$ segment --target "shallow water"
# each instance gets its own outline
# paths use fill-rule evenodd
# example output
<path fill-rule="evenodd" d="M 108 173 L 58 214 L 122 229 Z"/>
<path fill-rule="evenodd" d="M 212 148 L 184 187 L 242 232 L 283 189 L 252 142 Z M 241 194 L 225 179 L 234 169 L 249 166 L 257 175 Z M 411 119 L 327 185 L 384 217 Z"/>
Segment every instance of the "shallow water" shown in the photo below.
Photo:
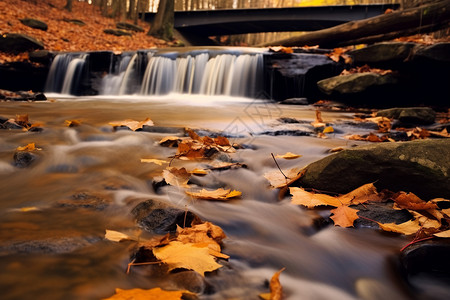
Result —
<path fill-rule="evenodd" d="M 287 299 L 411 299 L 400 279 L 395 261 L 401 247 L 407 243 L 406 239 L 382 234 L 370 229 L 347 229 L 330 226 L 319 229 L 311 224 L 318 214 L 326 215 L 327 211 L 309 211 L 289 203 L 289 198 L 277 200 L 277 192 L 270 189 L 262 174 L 277 169 L 270 153 L 283 154 L 289 151 L 303 155 L 299 159 L 279 161 L 281 168 L 302 167 L 327 155 L 329 149 L 339 146 L 349 147 L 354 143 L 341 138 L 351 128 L 344 126 L 328 139 L 303 136 L 270 136 L 257 133 L 274 129 L 303 129 L 307 124 L 278 124 L 278 117 L 289 117 L 310 122 L 314 120 L 315 107 L 284 106 L 246 98 L 172 95 L 162 97 L 76 98 L 52 95 L 54 100 L 32 103 L 0 102 L 1 116 L 13 117 L 17 114 L 28 114 L 32 123 L 42 123 L 43 131 L 39 133 L 5 130 L 0 131 L 0 267 L 0 287 L 3 299 L 98 299 L 112 295 L 115 288 L 149 288 L 153 287 L 174 288 L 168 280 L 160 279 L 145 267 L 133 267 L 130 275 L 125 274 L 133 243 L 115 243 L 104 240 L 105 229 L 130 232 L 136 229 L 129 212 L 136 203 L 148 199 L 158 199 L 192 211 L 202 218 L 222 227 L 227 235 L 223 251 L 231 257 L 220 270 L 206 276 L 206 281 L 214 288 L 214 292 L 202 294 L 200 299 L 258 299 L 258 293 L 268 292 L 267 282 L 276 270 L 287 267 L 280 277 Z M 158 146 L 158 140 L 170 134 L 159 132 L 114 131 L 108 122 L 127 119 L 142 120 L 151 117 L 156 126 L 180 128 L 199 128 L 232 134 L 231 140 L 247 147 L 230 156 L 235 160 L 245 163 L 249 168 L 214 172 L 195 180 L 200 186 L 212 188 L 225 186 L 242 191 L 242 198 L 224 203 L 189 199 L 179 187 L 165 186 L 156 194 L 152 187 L 152 181 L 165 167 L 140 162 L 141 158 L 168 159 L 177 149 Z M 12 165 L 15 148 L 33 142 L 40 148 L 38 160 L 23 170 Z M 106 202 L 95 209 L 72 205 L 75 196 L 82 200 L 88 195 Z M 322 112 L 323 120 L 337 123 L 351 119 L 352 114 L 339 112 Z M 174 160 L 172 166 L 201 167 L 204 162 L 190 162 Z M 65 120 L 81 119 L 81 127 L 64 127 Z M 21 211 L 25 207 L 32 207 L 33 211 Z"/>

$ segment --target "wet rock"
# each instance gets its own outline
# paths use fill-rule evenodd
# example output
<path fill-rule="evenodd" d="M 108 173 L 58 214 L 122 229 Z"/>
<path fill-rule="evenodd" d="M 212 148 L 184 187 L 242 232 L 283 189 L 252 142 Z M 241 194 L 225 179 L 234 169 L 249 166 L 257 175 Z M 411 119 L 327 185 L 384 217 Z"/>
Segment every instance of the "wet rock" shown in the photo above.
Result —
<path fill-rule="evenodd" d="M 397 210 L 393 209 L 393 202 L 386 203 L 380 203 L 369 205 L 362 205 L 352 206 L 352 208 L 358 209 L 358 216 L 365 218 L 358 218 L 354 223 L 354 227 L 359 228 L 363 227 L 366 228 L 371 228 L 378 229 L 379 227 L 377 223 L 371 221 L 369 220 L 373 220 L 384 224 L 387 223 L 393 223 L 400 224 L 412 219 L 412 215 L 406 210 Z"/>
<path fill-rule="evenodd" d="M 398 119 L 402 124 L 425 125 L 435 123 L 436 113 L 432 108 L 426 107 L 406 107 L 404 108 L 393 108 L 389 109 L 381 110 L 377 112 L 377 116 L 381 116 L 389 118 Z"/>
<path fill-rule="evenodd" d="M 447 285 L 450 281 L 450 260 L 447 255 L 450 251 L 450 241 L 447 239 L 433 239 L 413 244 L 408 247 L 401 253 L 400 260 L 402 270 L 408 283 L 415 288 L 415 292 L 420 299 L 450 299 L 450 290 Z"/>
<path fill-rule="evenodd" d="M 26 26 L 36 29 L 47 31 L 48 27 L 48 25 L 44 22 L 40 20 L 29 18 L 25 18 L 23 19 L 19 19 L 20 22 Z"/>
<path fill-rule="evenodd" d="M 265 131 L 257 134 L 261 135 L 278 136 L 308 136 L 312 133 L 310 131 L 296 130 L 275 130 L 271 131 Z"/>
<path fill-rule="evenodd" d="M 180 290 L 187 290 L 191 292 L 200 294 L 204 292 L 206 284 L 205 278 L 198 273 L 194 271 L 183 271 L 181 272 L 173 273 L 168 276 L 168 280 L 170 284 L 170 288 Z"/>
<path fill-rule="evenodd" d="M 24 34 L 16 33 L 8 33 L 6 34 L 0 35 L 0 51 L 6 52 L 17 53 L 33 50 L 40 49 L 44 49 L 44 44 L 37 40 L 31 37 Z"/>
<path fill-rule="evenodd" d="M 189 227 L 193 221 L 199 219 L 196 215 L 189 211 L 172 206 L 160 201 L 150 199 L 140 203 L 132 209 L 131 213 L 139 225 L 146 230 L 150 232 L 154 232 L 158 234 L 165 234 L 169 232 L 176 232 L 177 225 L 181 227 Z"/>
<path fill-rule="evenodd" d="M 13 165 L 16 167 L 21 168 L 25 168 L 31 165 L 38 157 L 36 154 L 26 151 L 18 151 L 14 153 L 14 161 Z"/>
<path fill-rule="evenodd" d="M 309 102 L 307 98 L 290 98 L 283 100 L 279 102 L 279 104 L 294 105 L 309 105 Z"/>
<path fill-rule="evenodd" d="M 350 51 L 347 53 L 352 57 L 355 64 L 360 65 L 368 64 L 372 66 L 381 67 L 386 67 L 387 69 L 391 69 L 393 65 L 397 66 L 402 63 L 410 56 L 417 45 L 416 43 L 404 42 L 384 42 L 371 45 L 361 49 Z"/>
<path fill-rule="evenodd" d="M 370 72 L 364 73 L 358 73 L 333 77 L 322 80 L 317 83 L 318 86 L 321 91 L 328 95 L 339 94 L 337 95 L 354 94 L 364 92 L 371 88 L 381 86 L 392 85 L 397 83 L 397 79 L 390 74 L 382 75 L 376 73 Z"/>
<path fill-rule="evenodd" d="M 111 198 L 108 198 L 103 195 L 98 195 L 90 193 L 85 192 L 81 192 L 76 194 L 72 195 L 70 199 L 62 200 L 58 201 L 57 204 L 58 207 L 75 208 L 84 208 L 98 210 L 103 210 L 109 206 L 113 202 Z"/>
<path fill-rule="evenodd" d="M 23 127 L 12 120 L 9 119 L 4 122 L 0 124 L 0 129 L 17 129 L 21 130 Z"/>
<path fill-rule="evenodd" d="M 450 43 L 437 43 L 432 45 L 418 48 L 418 49 L 415 53 L 413 59 L 424 59 L 432 61 L 436 61 L 442 63 L 450 63 Z"/>
<path fill-rule="evenodd" d="M 120 29 L 129 30 L 137 32 L 144 32 L 144 29 L 141 27 L 137 25 L 125 22 L 120 22 L 116 24 L 116 28 Z"/>
<path fill-rule="evenodd" d="M 105 28 L 104 33 L 117 36 L 132 36 L 132 34 L 126 31 L 125 31 L 118 29 L 106 29 Z"/>
<path fill-rule="evenodd" d="M 366 183 L 374 182 L 378 189 L 388 189 L 394 192 L 399 191 L 412 192 L 425 200 L 439 197 L 450 198 L 450 157 L 450 139 L 434 140 L 429 140 L 418 140 L 409 142 L 383 143 L 354 147 L 326 157 L 307 166 L 305 175 L 299 180 L 300 186 L 341 193 L 346 193 Z"/>
<path fill-rule="evenodd" d="M 29 53 L 29 57 L 30 61 L 38 63 L 43 63 L 41 64 L 49 65 L 53 57 L 53 55 L 50 51 L 46 50 L 38 50 Z"/>
<path fill-rule="evenodd" d="M 39 92 L 35 93 L 31 91 L 18 91 L 16 92 L 5 90 L 0 89 L 0 99 L 4 100 L 15 101 L 42 101 L 47 100 L 46 96 L 42 93 Z"/>

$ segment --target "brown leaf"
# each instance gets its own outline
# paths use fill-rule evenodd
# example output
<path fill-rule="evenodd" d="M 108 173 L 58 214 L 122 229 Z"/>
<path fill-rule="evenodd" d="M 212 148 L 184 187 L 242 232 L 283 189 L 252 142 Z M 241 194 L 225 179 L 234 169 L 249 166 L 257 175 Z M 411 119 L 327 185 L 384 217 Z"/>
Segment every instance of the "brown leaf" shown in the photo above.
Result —
<path fill-rule="evenodd" d="M 286 268 L 282 268 L 273 275 L 270 281 L 270 289 L 271 295 L 270 299 L 273 300 L 281 300 L 283 295 L 282 286 L 279 279 L 280 275 L 285 269 Z"/>
<path fill-rule="evenodd" d="M 383 196 L 379 195 L 373 183 L 369 183 L 362 186 L 352 191 L 347 194 L 339 196 L 338 198 L 344 206 L 345 205 L 356 205 L 370 201 L 374 201 L 378 202 L 383 200 Z"/>
<path fill-rule="evenodd" d="M 81 125 L 81 121 L 79 120 L 65 120 L 65 126 L 70 127 L 74 127 L 79 126 Z"/>
<path fill-rule="evenodd" d="M 290 185 L 294 181 L 298 180 L 304 173 L 304 169 L 294 168 L 288 170 L 284 170 L 282 174 L 278 169 L 276 169 L 265 173 L 264 176 L 269 182 L 272 188 L 282 188 Z M 286 180 L 285 174 L 288 178 Z"/>
<path fill-rule="evenodd" d="M 436 204 L 431 202 L 427 202 L 421 199 L 417 196 L 415 194 L 411 193 L 400 192 L 397 196 L 393 199 L 397 205 L 401 208 L 415 210 L 423 210 L 439 208 Z"/>
<path fill-rule="evenodd" d="M 165 182 L 173 186 L 184 187 L 188 188 L 189 187 L 188 182 L 190 178 L 191 174 L 188 173 L 184 167 L 179 169 L 173 167 L 163 171 L 163 175 Z"/>
<path fill-rule="evenodd" d="M 161 146 L 168 147 L 178 147 L 178 144 L 183 140 L 179 137 L 173 136 L 167 136 L 160 140 L 159 143 Z"/>
<path fill-rule="evenodd" d="M 282 155 L 276 155 L 275 158 L 291 159 L 295 159 L 300 157 L 303 155 L 296 154 L 289 152 L 286 153 Z"/>
<path fill-rule="evenodd" d="M 133 131 L 135 131 L 138 129 L 142 128 L 144 125 L 148 126 L 152 126 L 155 124 L 149 119 L 151 118 L 146 118 L 145 120 L 141 121 L 136 121 L 131 119 L 127 119 L 122 121 L 114 121 L 107 123 L 110 125 L 114 127 L 114 128 L 122 126 L 125 126 L 129 128 Z"/>
<path fill-rule="evenodd" d="M 416 233 L 417 232 L 422 228 L 418 220 L 414 219 L 415 220 L 410 220 L 406 222 L 400 224 L 390 223 L 383 224 L 377 222 L 381 229 L 385 231 L 400 233 L 407 235 L 411 235 Z"/>
<path fill-rule="evenodd" d="M 28 114 L 24 114 L 22 115 L 16 115 L 14 120 L 18 125 L 23 126 L 27 126 L 29 122 L 29 118 Z"/>
<path fill-rule="evenodd" d="M 359 218 L 357 214 L 358 210 L 351 208 L 347 206 L 339 206 L 339 207 L 330 211 L 330 212 L 334 214 L 331 218 L 336 226 L 347 227 L 352 227 L 355 220 Z"/>

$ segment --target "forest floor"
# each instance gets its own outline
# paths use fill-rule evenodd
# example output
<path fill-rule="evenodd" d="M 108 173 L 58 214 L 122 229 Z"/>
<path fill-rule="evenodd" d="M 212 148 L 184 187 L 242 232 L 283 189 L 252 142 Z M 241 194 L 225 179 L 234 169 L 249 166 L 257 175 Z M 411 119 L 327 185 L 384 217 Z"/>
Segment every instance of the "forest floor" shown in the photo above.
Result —
<path fill-rule="evenodd" d="M 131 36 L 116 36 L 104 33 L 103 29 L 115 29 L 117 21 L 133 22 L 129 20 L 120 20 L 101 16 L 98 7 L 82 2 L 74 1 L 72 12 L 63 9 L 67 0 L 44 0 L 34 1 L 12 0 L 1 0 L 0 5 L 0 34 L 13 33 L 21 33 L 32 37 L 44 43 L 45 49 L 51 51 L 90 51 L 101 50 L 120 51 L 144 49 L 169 46 L 168 42 L 147 35 L 149 24 L 139 20 L 138 25 L 143 28 L 144 32 L 135 33 Z M 31 18 L 41 20 L 49 26 L 47 31 L 27 27 L 19 21 L 23 18 Z M 23 53 L 15 55 L 0 52 L 0 63 L 12 61 L 24 60 L 28 59 L 28 53 Z M 75 19 L 83 21 L 86 25 L 82 26 L 64 21 L 64 19 Z"/>

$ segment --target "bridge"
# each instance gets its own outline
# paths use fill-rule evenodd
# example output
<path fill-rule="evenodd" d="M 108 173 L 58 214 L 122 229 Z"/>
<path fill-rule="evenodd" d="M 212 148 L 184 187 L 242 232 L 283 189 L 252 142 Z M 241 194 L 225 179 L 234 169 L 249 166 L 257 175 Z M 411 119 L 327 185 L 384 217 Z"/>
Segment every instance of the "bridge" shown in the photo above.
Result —
<path fill-rule="evenodd" d="M 267 32 L 300 31 L 310 31 L 322 29 L 338 25 L 346 22 L 373 17 L 384 13 L 387 8 L 396 9 L 400 6 L 397 4 L 371 4 L 369 5 L 351 5 L 329 6 L 297 7 L 273 8 L 249 9 L 197 10 L 199 11 L 175 11 L 174 20 L 174 27 L 180 34 L 188 40 L 194 42 L 200 39 L 206 40 L 208 36 L 228 35 L 248 33 Z M 146 21 L 151 22 L 156 14 L 154 13 L 145 13 L 144 17 Z"/>

